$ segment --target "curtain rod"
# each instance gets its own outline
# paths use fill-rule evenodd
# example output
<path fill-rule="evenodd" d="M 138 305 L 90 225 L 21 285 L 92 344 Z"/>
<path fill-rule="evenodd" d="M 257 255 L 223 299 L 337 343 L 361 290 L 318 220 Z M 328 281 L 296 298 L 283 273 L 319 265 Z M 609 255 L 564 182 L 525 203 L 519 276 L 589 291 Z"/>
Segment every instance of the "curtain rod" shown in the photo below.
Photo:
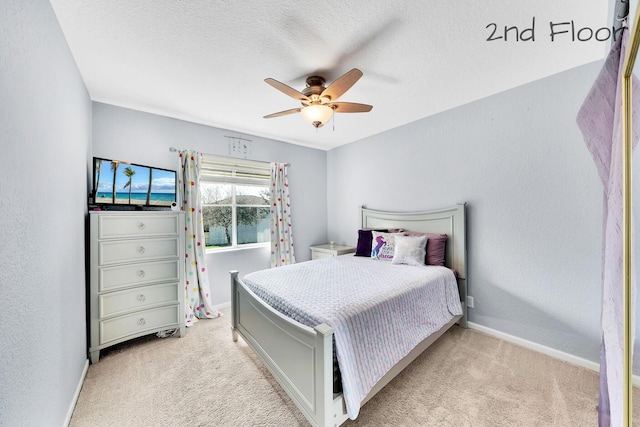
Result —
<path fill-rule="evenodd" d="M 171 146 L 170 148 L 169 146 L 169 150 L 170 152 L 174 152 L 183 151 Z M 226 157 L 230 159 L 235 159 L 234 157 L 222 156 L 216 156 L 219 157 Z M 291 166 L 292 165 L 288 162 L 285 162 L 287 163 L 283 163 L 287 166 Z M 215 156 L 217 155 L 213 155 L 211 156 Z M 242 138 L 237 138 L 240 139 Z"/>
<path fill-rule="evenodd" d="M 240 137 L 224 135 L 225 138 L 227 138 L 241 140 L 251 142 L 253 140 Z"/>

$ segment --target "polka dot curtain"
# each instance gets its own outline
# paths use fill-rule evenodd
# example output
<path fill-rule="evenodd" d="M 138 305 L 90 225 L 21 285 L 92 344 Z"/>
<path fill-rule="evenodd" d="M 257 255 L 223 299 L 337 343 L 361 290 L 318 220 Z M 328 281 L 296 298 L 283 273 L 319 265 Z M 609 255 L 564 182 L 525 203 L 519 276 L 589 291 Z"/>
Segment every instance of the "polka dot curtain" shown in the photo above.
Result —
<path fill-rule="evenodd" d="M 270 225 L 271 239 L 271 267 L 276 267 L 295 263 L 293 237 L 292 233 L 289 189 L 286 163 L 271 163 L 270 213 L 271 219 Z"/>
<path fill-rule="evenodd" d="M 221 313 L 213 309 L 209 282 L 205 259 L 205 244 L 201 201 L 199 189 L 200 185 L 200 169 L 202 154 L 195 151 L 184 150 L 179 153 L 178 200 L 181 204 L 181 211 L 185 211 L 185 297 L 186 303 L 185 315 L 186 326 L 191 326 L 201 318 L 211 318 L 220 317 Z"/>

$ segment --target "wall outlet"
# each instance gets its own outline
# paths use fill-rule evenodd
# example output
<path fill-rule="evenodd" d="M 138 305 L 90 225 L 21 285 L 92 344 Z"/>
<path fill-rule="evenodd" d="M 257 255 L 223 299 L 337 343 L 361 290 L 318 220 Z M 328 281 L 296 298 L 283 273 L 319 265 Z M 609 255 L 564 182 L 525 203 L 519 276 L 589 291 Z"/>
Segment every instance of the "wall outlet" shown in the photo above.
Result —
<path fill-rule="evenodd" d="M 467 296 L 466 299 L 466 303 L 468 308 L 474 308 L 474 298 L 471 296 Z"/>

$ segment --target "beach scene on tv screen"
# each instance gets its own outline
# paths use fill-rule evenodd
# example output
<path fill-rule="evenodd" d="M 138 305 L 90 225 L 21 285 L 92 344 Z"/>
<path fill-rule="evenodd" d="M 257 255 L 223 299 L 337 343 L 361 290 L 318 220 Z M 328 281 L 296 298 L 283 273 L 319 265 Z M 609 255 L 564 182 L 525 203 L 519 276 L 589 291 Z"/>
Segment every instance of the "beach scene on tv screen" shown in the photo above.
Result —
<path fill-rule="evenodd" d="M 100 159 L 94 159 L 94 184 L 96 189 L 95 204 L 113 204 L 159 206 L 170 206 L 176 199 L 176 175 L 174 171 L 159 169 L 116 161 Z"/>

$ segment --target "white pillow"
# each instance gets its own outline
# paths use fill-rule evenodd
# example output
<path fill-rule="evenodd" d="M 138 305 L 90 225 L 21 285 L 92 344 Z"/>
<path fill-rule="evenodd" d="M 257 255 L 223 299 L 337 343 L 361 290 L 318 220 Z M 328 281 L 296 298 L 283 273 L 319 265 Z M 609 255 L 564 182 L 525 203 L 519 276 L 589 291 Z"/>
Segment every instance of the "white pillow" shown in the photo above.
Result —
<path fill-rule="evenodd" d="M 427 236 L 395 236 L 395 242 L 394 255 L 392 260 L 392 264 L 404 264 L 422 266 L 420 265 L 425 265 L 425 260 L 427 240 L 428 240 Z"/>

